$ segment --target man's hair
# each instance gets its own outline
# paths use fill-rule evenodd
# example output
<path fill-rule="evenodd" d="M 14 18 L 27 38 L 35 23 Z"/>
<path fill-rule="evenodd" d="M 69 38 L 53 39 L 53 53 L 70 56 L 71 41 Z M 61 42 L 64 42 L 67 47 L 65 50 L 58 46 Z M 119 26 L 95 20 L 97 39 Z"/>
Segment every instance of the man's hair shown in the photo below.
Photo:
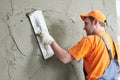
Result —
<path fill-rule="evenodd" d="M 95 18 L 91 16 L 87 17 L 89 18 L 92 23 L 95 19 Z M 99 20 L 99 24 L 103 27 L 105 27 L 105 23 L 104 23 L 100 21 Z"/>

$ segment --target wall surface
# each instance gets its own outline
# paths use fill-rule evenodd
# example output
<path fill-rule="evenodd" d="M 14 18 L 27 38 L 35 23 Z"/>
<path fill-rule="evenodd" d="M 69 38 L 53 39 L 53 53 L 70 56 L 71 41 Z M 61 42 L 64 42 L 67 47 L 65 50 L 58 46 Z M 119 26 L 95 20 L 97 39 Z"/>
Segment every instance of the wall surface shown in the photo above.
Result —
<path fill-rule="evenodd" d="M 120 0 L 116 0 L 116 7 L 117 19 L 117 28 L 118 26 L 117 31 L 117 40 L 120 47 Z"/>
<path fill-rule="evenodd" d="M 85 36 L 85 32 L 83 30 L 83 22 L 79 19 L 79 14 L 89 12 L 89 11 L 94 9 L 98 9 L 102 11 L 106 14 L 108 22 L 108 27 L 107 25 L 106 30 L 112 37 L 116 36 L 116 30 L 117 32 L 116 23 L 116 6 L 115 0 L 64 0 L 0 0 L 0 80 L 84 80 L 82 61 L 75 61 L 71 63 L 67 64 L 64 64 L 60 62 L 56 56 L 54 56 L 51 58 L 47 60 L 43 59 L 39 49 L 29 21 L 26 15 L 26 13 L 30 12 L 30 11 L 39 9 L 43 10 L 44 16 L 50 33 L 54 38 L 63 48 L 68 49 L 74 45 L 84 36 Z"/>

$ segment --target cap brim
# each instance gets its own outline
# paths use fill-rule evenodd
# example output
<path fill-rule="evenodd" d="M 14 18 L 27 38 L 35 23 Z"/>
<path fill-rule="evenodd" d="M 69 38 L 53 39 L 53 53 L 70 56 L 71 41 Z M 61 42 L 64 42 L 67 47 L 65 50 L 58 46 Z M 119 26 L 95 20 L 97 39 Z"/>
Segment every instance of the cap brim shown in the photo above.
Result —
<path fill-rule="evenodd" d="M 86 19 L 84 18 L 90 16 L 87 14 L 81 14 L 80 16 L 83 21 Z"/>

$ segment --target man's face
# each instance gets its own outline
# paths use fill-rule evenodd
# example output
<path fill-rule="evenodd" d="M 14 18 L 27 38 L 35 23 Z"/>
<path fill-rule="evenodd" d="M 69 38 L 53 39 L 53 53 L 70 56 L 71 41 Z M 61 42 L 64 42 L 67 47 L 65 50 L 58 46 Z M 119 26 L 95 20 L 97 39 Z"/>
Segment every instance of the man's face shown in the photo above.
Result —
<path fill-rule="evenodd" d="M 93 34 L 94 27 L 94 23 L 90 21 L 90 19 L 89 18 L 85 18 L 84 23 L 84 28 L 83 28 L 86 32 L 87 35 L 89 35 Z"/>

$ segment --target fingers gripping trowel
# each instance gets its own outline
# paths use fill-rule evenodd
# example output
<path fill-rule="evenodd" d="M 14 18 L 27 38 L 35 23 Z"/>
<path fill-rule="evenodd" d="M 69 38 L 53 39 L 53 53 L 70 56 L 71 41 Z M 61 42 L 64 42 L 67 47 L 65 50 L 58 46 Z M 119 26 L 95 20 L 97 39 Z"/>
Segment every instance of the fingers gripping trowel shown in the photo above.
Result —
<path fill-rule="evenodd" d="M 27 13 L 28 18 L 29 16 L 30 23 L 31 21 L 33 31 L 34 31 L 36 39 L 38 43 L 39 47 L 44 59 L 47 59 L 53 56 L 54 54 L 54 53 L 51 47 L 49 46 L 51 45 L 44 44 L 40 38 L 41 37 L 35 34 L 39 31 L 37 30 L 40 30 L 41 31 L 49 34 L 45 21 L 41 10 L 37 10 L 35 11 L 34 11 Z"/>

